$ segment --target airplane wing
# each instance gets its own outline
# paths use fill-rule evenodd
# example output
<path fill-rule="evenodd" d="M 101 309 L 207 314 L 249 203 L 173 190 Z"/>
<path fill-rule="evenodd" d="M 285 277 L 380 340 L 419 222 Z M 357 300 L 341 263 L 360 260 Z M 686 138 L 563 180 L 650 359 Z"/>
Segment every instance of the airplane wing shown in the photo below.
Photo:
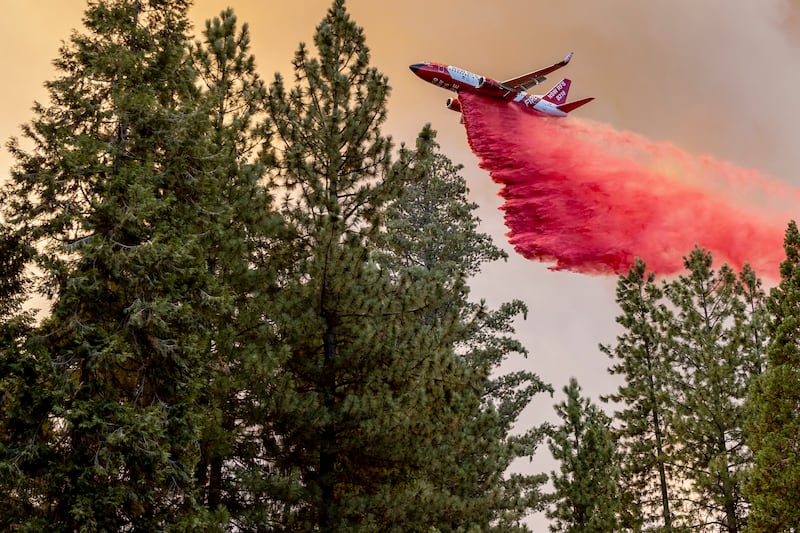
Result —
<path fill-rule="evenodd" d="M 548 67 L 514 78 L 502 82 L 502 86 L 519 91 L 523 91 L 544 81 L 546 75 L 554 71 L 567 65 L 573 56 L 573 52 L 570 52 L 563 60 Z"/>

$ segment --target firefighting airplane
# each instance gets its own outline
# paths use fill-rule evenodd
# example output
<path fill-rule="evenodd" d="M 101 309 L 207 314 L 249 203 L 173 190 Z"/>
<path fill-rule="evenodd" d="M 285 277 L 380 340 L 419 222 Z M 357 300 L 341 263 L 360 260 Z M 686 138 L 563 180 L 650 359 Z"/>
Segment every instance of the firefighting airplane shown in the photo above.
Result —
<path fill-rule="evenodd" d="M 417 76 L 430 83 L 455 92 L 468 91 L 489 97 L 512 101 L 526 109 L 538 114 L 561 117 L 593 100 L 595 98 L 586 98 L 567 103 L 567 95 L 572 81 L 564 78 L 545 95 L 533 95 L 526 92 L 530 87 L 537 85 L 546 79 L 546 75 L 567 65 L 574 54 L 570 52 L 563 60 L 548 67 L 502 82 L 473 73 L 454 66 L 430 62 L 413 64 L 409 67 Z M 457 97 L 447 99 L 446 108 L 461 112 L 461 104 Z"/>

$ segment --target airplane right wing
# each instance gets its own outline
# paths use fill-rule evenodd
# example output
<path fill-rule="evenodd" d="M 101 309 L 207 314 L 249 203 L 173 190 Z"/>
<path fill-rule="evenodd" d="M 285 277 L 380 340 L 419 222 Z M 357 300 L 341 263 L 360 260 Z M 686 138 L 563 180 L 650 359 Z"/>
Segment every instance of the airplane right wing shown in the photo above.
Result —
<path fill-rule="evenodd" d="M 573 56 L 573 52 L 570 52 L 563 60 L 548 67 L 514 78 L 502 82 L 503 86 L 519 91 L 524 91 L 531 87 L 540 83 L 546 79 L 545 76 L 554 71 L 567 65 Z"/>

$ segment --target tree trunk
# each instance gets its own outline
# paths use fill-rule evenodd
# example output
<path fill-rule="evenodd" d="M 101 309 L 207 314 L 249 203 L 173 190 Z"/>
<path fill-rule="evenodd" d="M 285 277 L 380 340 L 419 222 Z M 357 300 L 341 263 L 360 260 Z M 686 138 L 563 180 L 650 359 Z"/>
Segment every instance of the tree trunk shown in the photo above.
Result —
<path fill-rule="evenodd" d="M 321 505 L 319 517 L 320 531 L 324 533 L 335 530 L 334 522 L 335 512 L 334 491 L 335 479 L 334 474 L 336 459 L 336 438 L 334 424 L 332 419 L 335 406 L 336 379 L 334 363 L 336 352 L 337 340 L 335 326 L 329 317 L 323 341 L 324 351 L 324 359 L 322 379 L 323 403 L 328 418 L 322 431 L 319 456 L 319 480 L 321 492 Z"/>

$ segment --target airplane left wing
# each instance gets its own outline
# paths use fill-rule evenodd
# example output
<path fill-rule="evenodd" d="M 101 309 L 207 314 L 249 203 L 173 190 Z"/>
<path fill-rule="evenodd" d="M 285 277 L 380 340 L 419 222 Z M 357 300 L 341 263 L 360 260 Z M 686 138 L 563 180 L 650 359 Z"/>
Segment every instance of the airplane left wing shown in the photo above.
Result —
<path fill-rule="evenodd" d="M 546 79 L 546 75 L 567 65 L 573 56 L 573 52 L 570 52 L 563 60 L 548 67 L 514 78 L 502 82 L 502 86 L 518 91 L 524 91 L 531 87 L 540 83 Z"/>

